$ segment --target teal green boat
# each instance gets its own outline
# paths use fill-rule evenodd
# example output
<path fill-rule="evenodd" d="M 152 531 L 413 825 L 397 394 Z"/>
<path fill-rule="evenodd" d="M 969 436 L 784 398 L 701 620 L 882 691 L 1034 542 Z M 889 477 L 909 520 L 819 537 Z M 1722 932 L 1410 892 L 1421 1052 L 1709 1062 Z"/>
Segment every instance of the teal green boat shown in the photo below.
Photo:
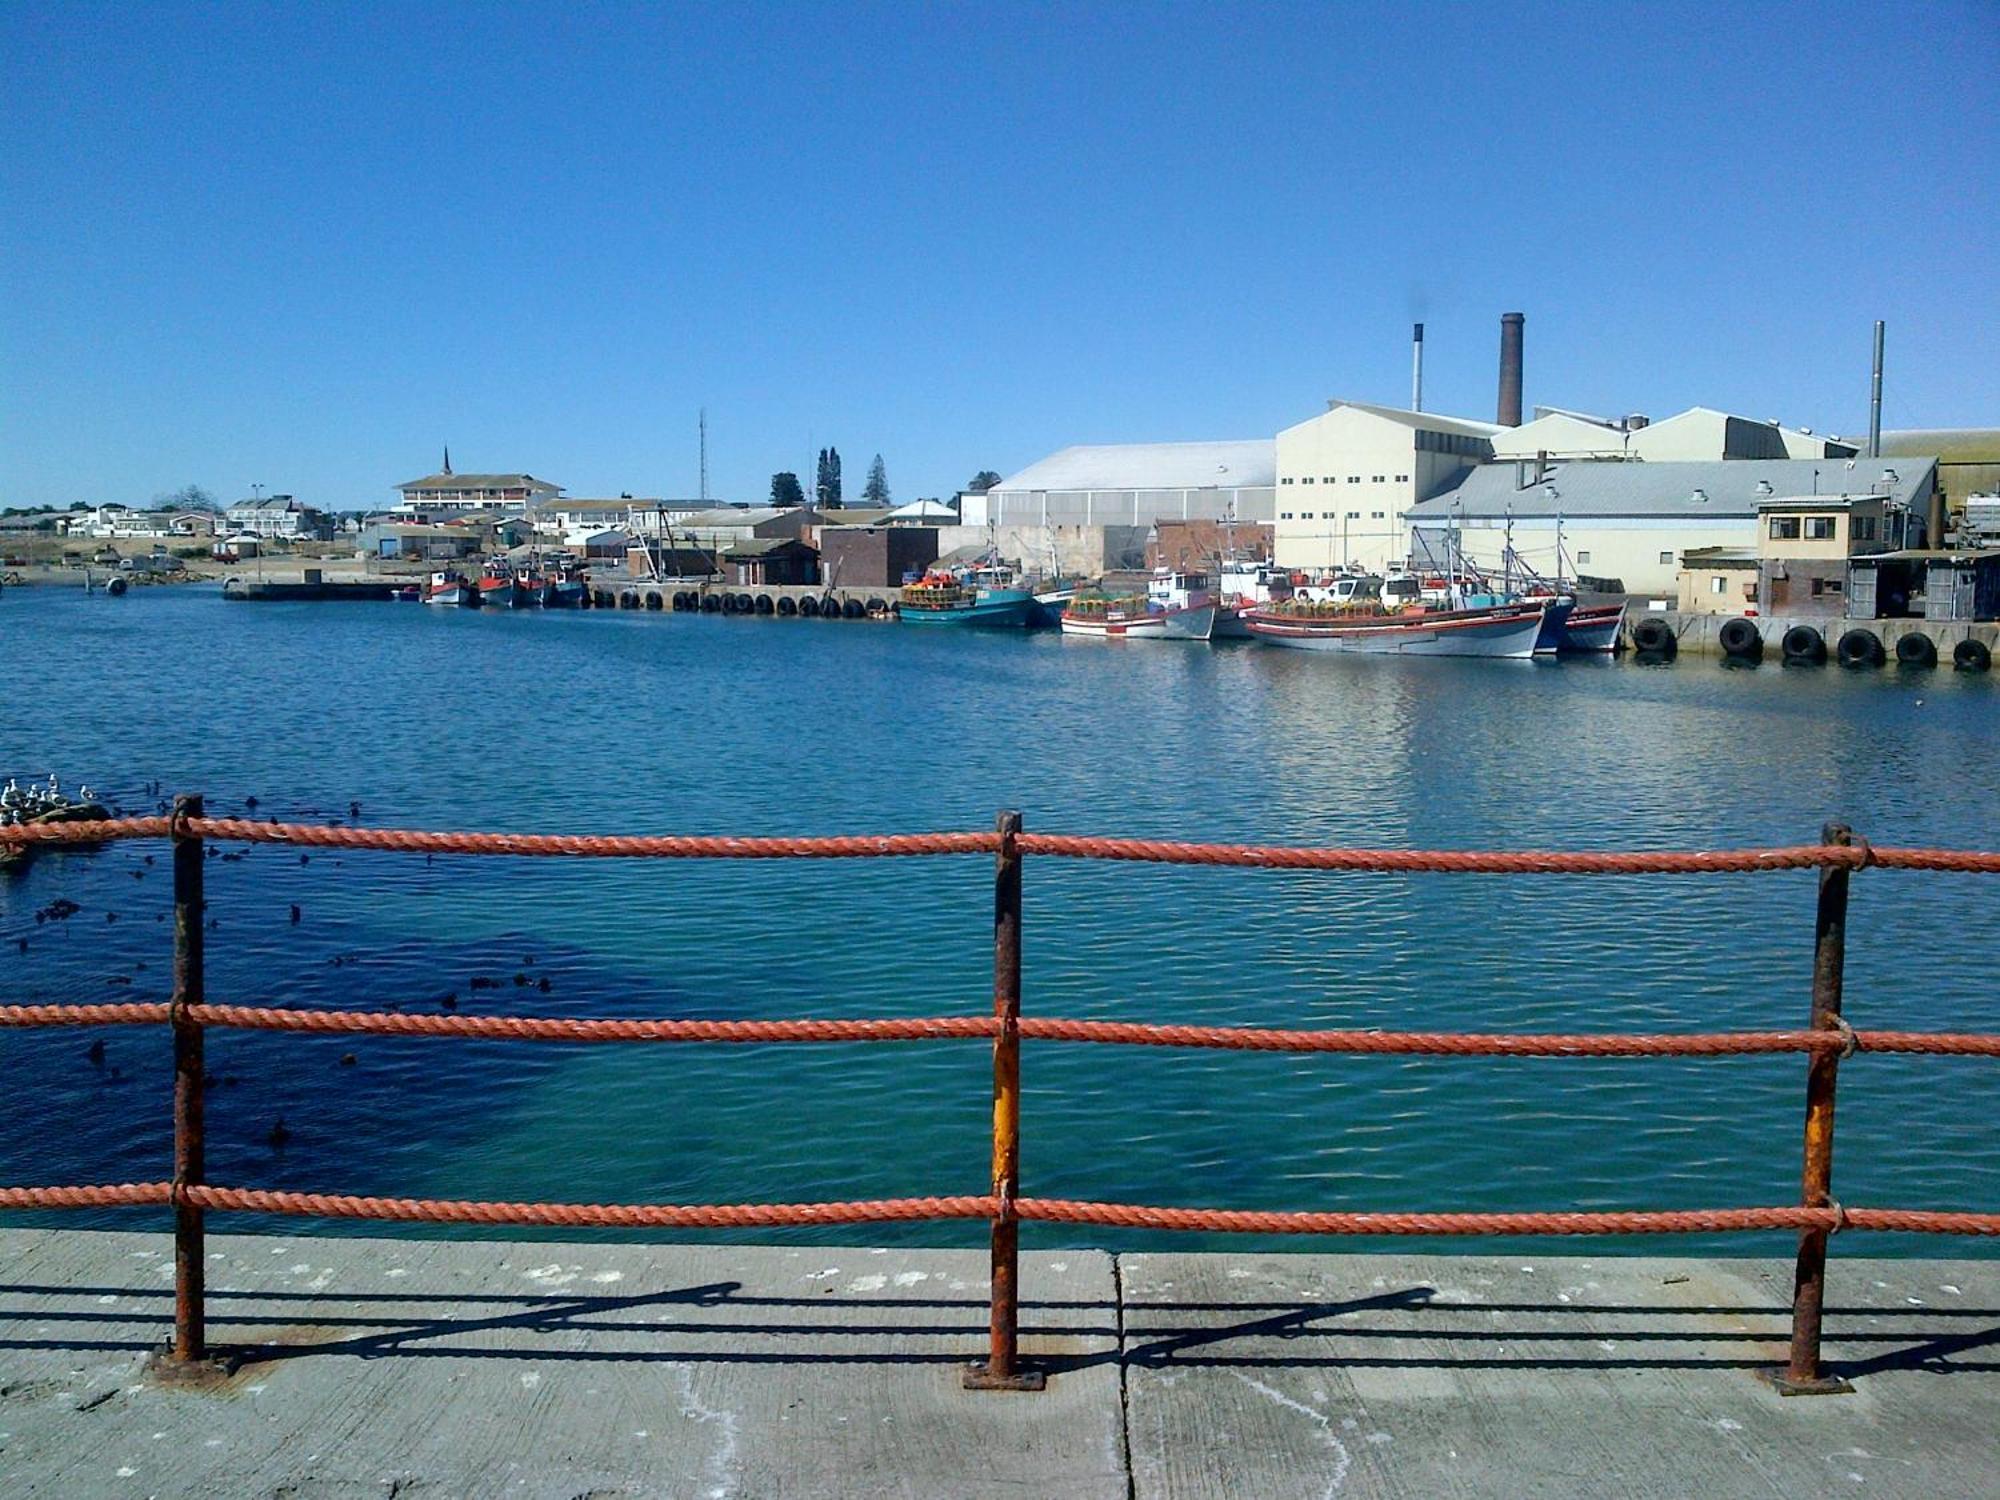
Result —
<path fill-rule="evenodd" d="M 902 589 L 898 616 L 904 623 L 928 625 L 952 625 L 991 628 L 1027 628 L 1037 605 L 1032 590 L 1017 585 L 1010 570 L 988 566 L 963 573 L 935 571 Z"/>

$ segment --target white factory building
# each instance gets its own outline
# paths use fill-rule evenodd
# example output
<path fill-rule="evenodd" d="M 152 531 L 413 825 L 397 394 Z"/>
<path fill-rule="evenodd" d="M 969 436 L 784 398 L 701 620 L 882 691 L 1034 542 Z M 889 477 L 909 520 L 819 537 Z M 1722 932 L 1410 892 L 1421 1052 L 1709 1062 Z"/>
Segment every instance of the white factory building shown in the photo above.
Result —
<path fill-rule="evenodd" d="M 1454 538 L 1466 559 L 1484 570 L 1502 570 L 1509 531 L 1517 557 L 1543 576 L 1555 576 L 1559 538 L 1565 576 L 1614 581 L 1623 592 L 1673 599 L 1682 555 L 1692 548 L 1756 549 L 1758 508 L 1776 497 L 1881 497 L 1890 509 L 1907 508 L 1921 525 L 1935 481 L 1936 461 L 1930 458 L 1714 459 L 1710 461 L 1608 461 L 1497 462 L 1464 471 L 1454 485 L 1411 507 L 1411 550 L 1420 565 L 1448 558 Z"/>
<path fill-rule="evenodd" d="M 1072 446 L 1061 450 L 1002 480 L 983 495 L 968 493 L 961 497 L 961 524 L 968 527 L 1150 527 L 1155 521 L 1196 519 L 1270 522 L 1274 508 L 1274 443 L 1266 438 L 1231 441 Z"/>
<path fill-rule="evenodd" d="M 1377 571 L 1404 558 L 1409 542 L 1410 507 L 1455 482 L 1461 472 L 1492 457 L 1494 436 L 1506 429 L 1478 421 L 1337 400 L 1323 413 L 1278 433 L 1276 441 L 1277 500 L 1274 521 L 1274 561 L 1284 568 L 1313 570 L 1351 566 Z"/>

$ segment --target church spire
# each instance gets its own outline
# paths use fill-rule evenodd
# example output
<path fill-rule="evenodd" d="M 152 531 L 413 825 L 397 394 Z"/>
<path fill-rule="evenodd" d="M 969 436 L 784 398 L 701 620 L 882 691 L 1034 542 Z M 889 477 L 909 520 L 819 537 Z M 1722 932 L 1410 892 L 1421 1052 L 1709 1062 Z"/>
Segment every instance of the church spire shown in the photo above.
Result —
<path fill-rule="evenodd" d="M 442 473 L 450 476 L 453 472 L 449 452 L 448 444 L 444 446 L 443 459 L 443 466 Z"/>

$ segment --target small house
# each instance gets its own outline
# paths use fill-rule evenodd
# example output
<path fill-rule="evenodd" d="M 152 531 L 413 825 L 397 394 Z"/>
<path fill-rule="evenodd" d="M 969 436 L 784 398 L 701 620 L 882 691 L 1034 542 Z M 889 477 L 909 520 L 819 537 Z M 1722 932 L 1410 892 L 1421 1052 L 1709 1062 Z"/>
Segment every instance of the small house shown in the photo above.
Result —
<path fill-rule="evenodd" d="M 819 579 L 819 553 L 797 538 L 765 538 L 738 542 L 723 550 L 721 557 L 729 582 L 741 585 L 812 585 Z"/>

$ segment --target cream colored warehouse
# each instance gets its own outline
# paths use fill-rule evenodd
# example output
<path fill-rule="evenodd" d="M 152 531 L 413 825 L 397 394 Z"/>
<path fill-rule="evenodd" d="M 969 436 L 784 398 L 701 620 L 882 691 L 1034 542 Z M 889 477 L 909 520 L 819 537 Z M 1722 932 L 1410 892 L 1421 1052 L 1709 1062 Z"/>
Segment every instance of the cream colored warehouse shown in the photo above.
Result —
<path fill-rule="evenodd" d="M 1835 460 L 1740 459 L 1708 462 L 1570 462 L 1553 464 L 1536 480 L 1533 464 L 1500 463 L 1469 470 L 1455 487 L 1411 508 L 1412 551 L 1418 560 L 1446 558 L 1448 534 L 1456 527 L 1466 558 L 1483 569 L 1501 570 L 1510 517 L 1515 550 L 1536 572 L 1554 576 L 1559 526 L 1567 575 L 1620 581 L 1625 592 L 1675 599 L 1682 553 L 1695 548 L 1728 548 L 1756 552 L 1758 506 L 1776 496 L 1881 496 L 1889 506 L 1911 506 L 1921 518 L 1934 480 L 1935 462 L 1927 459 Z"/>

